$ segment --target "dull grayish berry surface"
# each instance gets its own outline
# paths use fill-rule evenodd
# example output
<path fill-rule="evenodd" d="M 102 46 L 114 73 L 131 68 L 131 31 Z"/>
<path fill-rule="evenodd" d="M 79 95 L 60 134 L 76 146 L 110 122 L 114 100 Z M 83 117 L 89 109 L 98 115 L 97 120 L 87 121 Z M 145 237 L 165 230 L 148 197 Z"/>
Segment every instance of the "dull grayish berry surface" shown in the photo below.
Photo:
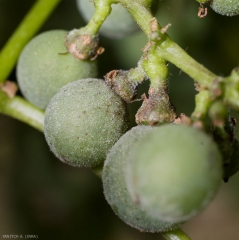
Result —
<path fill-rule="evenodd" d="M 127 165 L 126 182 L 132 198 L 137 201 L 141 208 L 158 219 L 176 222 L 188 220 L 197 214 L 208 205 L 216 194 L 222 182 L 222 157 L 217 147 L 212 138 L 202 131 L 192 127 L 181 124 L 165 124 L 148 133 L 133 146 L 130 152 L 127 156 Z"/>
<path fill-rule="evenodd" d="M 211 8 L 216 12 L 222 15 L 232 16 L 237 15 L 239 14 L 239 0 L 212 0 L 210 3 Z"/>
<path fill-rule="evenodd" d="M 114 144 L 128 128 L 126 104 L 107 86 L 103 80 L 99 79 L 90 79 L 83 79 L 70 83 L 62 88 L 52 99 L 46 110 L 44 126 L 44 131 L 45 137 L 52 151 L 60 160 L 73 166 L 86 167 L 93 167 L 103 163 L 109 150 Z"/>
<path fill-rule="evenodd" d="M 38 35 L 29 42 L 23 50 L 20 56 L 17 66 L 17 78 L 20 89 L 26 99 L 40 108 L 45 109 L 53 96 L 65 85 L 70 82 L 75 81 L 81 78 L 93 77 L 97 77 L 97 63 L 94 61 L 84 61 L 76 60 L 67 50 L 64 44 L 65 38 L 67 31 L 61 30 L 51 30 Z"/>
<path fill-rule="evenodd" d="M 132 148 L 138 140 L 143 138 L 146 134 L 154 130 L 155 127 L 145 126 L 141 125 L 133 128 L 121 137 L 111 149 L 104 164 L 102 178 L 103 182 L 104 194 L 108 202 L 112 208 L 116 215 L 126 223 L 133 227 L 142 231 L 151 232 L 160 232 L 175 228 L 179 226 L 179 224 L 175 224 L 168 222 L 156 219 L 152 215 L 147 213 L 141 209 L 137 202 L 132 199 L 126 187 L 125 172 L 127 164 L 127 156 Z"/>

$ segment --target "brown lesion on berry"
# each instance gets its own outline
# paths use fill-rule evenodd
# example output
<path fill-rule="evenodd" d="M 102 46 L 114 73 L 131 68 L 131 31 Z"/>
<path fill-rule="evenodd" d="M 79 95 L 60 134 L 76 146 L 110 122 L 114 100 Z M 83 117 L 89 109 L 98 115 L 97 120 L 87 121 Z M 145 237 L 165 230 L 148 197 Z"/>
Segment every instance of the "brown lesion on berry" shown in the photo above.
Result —
<path fill-rule="evenodd" d="M 9 98 L 13 98 L 16 94 L 17 90 L 18 92 L 18 87 L 16 83 L 9 81 L 7 81 L 2 84 L 0 84 L 0 89 L 4 92 L 6 93 Z"/>

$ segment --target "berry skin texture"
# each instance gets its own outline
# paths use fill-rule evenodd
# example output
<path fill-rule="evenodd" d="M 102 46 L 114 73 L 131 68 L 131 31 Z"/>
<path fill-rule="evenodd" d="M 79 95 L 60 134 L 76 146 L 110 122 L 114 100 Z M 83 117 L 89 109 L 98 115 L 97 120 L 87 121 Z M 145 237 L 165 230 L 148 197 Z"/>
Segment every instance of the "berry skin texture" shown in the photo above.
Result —
<path fill-rule="evenodd" d="M 75 59 L 71 54 L 67 53 L 67 50 L 64 44 L 65 38 L 67 31 L 61 30 L 52 30 L 40 34 L 31 40 L 22 51 L 17 66 L 17 78 L 20 89 L 26 99 L 40 108 L 45 109 L 53 96 L 59 91 L 59 89 L 68 83 L 82 78 L 93 77 L 97 77 L 97 65 L 95 61 L 80 61 Z"/>
<path fill-rule="evenodd" d="M 118 39 L 120 39 L 131 34 L 139 29 L 138 25 L 128 11 L 120 4 L 112 4 L 112 10 L 110 14 L 104 22 L 101 27 L 99 32 L 103 35 L 109 38 Z M 94 13 L 95 12 L 94 3 L 93 1 L 85 0 L 77 0 L 77 6 L 82 16 L 87 23 L 90 20 Z"/>
<path fill-rule="evenodd" d="M 44 125 L 44 132 L 46 140 L 51 150 L 61 161 L 73 166 L 84 167 L 93 167 L 103 163 L 106 157 L 107 152 L 128 128 L 126 105 L 105 83 L 102 79 L 93 79 L 89 78 L 79 80 L 68 84 L 61 89 L 51 100 L 46 110 Z"/>
<path fill-rule="evenodd" d="M 139 207 L 131 198 L 129 192 L 127 191 L 125 177 L 126 158 L 131 148 L 136 142 L 154 129 L 153 127 L 141 125 L 133 128 L 121 137 L 111 149 L 104 164 L 103 170 L 102 177 L 104 192 L 105 197 L 115 213 L 122 220 L 129 225 L 141 231 L 152 232 L 158 232 L 167 231 L 167 230 L 176 228 L 180 225 L 167 222 L 156 219 L 141 209 Z"/>
<path fill-rule="evenodd" d="M 136 143 L 128 155 L 126 178 L 128 189 L 134 202 L 138 203 L 140 207 L 156 218 L 176 222 L 185 221 L 196 215 L 199 211 L 205 208 L 215 195 L 220 185 L 223 174 L 222 167 L 222 161 L 220 153 L 216 145 L 210 137 L 204 133 L 194 128 L 184 125 L 166 124 L 145 135 L 145 137 Z"/>
<path fill-rule="evenodd" d="M 239 13 L 239 0 L 212 0 L 210 3 L 211 8 L 216 12 L 222 15 L 231 16 L 238 15 Z"/>

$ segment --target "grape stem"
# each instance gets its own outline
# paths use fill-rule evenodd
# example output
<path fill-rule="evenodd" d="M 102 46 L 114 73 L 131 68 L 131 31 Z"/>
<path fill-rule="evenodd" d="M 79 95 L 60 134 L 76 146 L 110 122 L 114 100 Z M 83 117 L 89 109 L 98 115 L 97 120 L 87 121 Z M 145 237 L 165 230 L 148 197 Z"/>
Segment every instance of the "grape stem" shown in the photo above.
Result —
<path fill-rule="evenodd" d="M 42 132 L 43 132 L 44 116 L 44 111 L 38 108 L 19 96 L 16 96 L 12 98 L 8 97 L 6 93 L 1 90 L 0 91 L 0 113 L 4 114 L 11 117 L 19 120 L 29 125 Z"/>
<path fill-rule="evenodd" d="M 167 240 L 190 240 L 190 238 L 179 228 L 174 230 L 173 230 L 163 233 L 162 232 L 163 237 Z"/>
<path fill-rule="evenodd" d="M 0 53 L 0 83 L 4 83 L 7 78 L 15 65 L 20 54 L 23 48 L 26 44 L 34 35 L 40 28 L 44 23 L 61 0 L 38 0 L 33 6 L 13 34 L 9 39 L 3 48 Z"/>
<path fill-rule="evenodd" d="M 112 8 L 111 9 L 111 4 L 114 3 L 114 0 L 99 0 L 94 2 L 95 9 L 95 13 L 85 27 L 86 31 L 88 31 L 94 35 L 95 35 L 98 33 L 99 29 L 105 20 L 111 12 Z"/>
<path fill-rule="evenodd" d="M 158 34 L 156 39 L 154 39 L 157 45 L 157 52 L 158 56 L 172 63 L 186 73 L 203 87 L 209 87 L 214 79 L 218 77 L 202 65 L 197 62 L 172 40 L 170 38 L 163 28 L 158 24 L 157 29 L 158 27 Z M 127 1 L 129 0 L 118 0 L 131 14 L 140 27 L 142 29 L 149 39 L 152 39 L 152 29 L 151 23 L 154 18 L 150 10 L 143 6 L 135 0 Z"/>

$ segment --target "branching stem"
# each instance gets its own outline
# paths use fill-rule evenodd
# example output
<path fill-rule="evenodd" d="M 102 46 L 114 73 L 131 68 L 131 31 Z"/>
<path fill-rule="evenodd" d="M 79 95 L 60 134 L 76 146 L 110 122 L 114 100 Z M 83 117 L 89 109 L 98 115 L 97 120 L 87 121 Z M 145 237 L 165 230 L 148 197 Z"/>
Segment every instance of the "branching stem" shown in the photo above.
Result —
<path fill-rule="evenodd" d="M 172 63 L 183 71 L 187 74 L 197 82 L 207 88 L 217 76 L 211 72 L 202 65 L 200 64 L 190 56 L 180 47 L 173 41 L 170 38 L 163 30 L 163 29 L 158 23 L 158 39 L 153 39 L 157 44 L 157 52 L 160 57 Z M 150 11 L 146 7 L 142 6 L 135 0 L 127 1 L 129 0 L 118 0 L 124 6 L 125 6 L 132 15 L 138 24 L 147 36 L 149 40 L 152 39 L 152 31 L 150 23 L 154 18 Z"/>
<path fill-rule="evenodd" d="M 4 92 L 0 90 L 0 113 L 1 113 L 19 120 L 37 129 L 38 130 L 43 132 L 44 115 L 44 111 L 38 108 L 30 103 L 24 99 L 18 96 L 12 97 L 14 98 L 9 98 Z"/>

